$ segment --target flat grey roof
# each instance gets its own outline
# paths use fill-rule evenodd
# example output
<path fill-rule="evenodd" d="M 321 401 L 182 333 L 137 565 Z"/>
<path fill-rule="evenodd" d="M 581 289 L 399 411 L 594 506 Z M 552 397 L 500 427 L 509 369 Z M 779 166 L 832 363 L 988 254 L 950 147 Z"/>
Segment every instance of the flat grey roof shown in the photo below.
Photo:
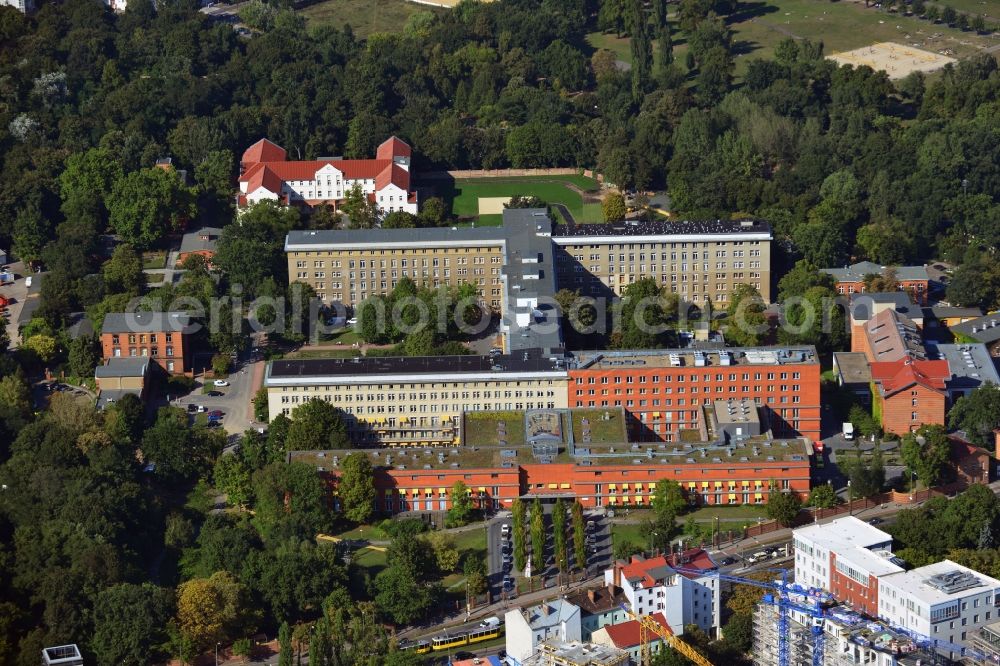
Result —
<path fill-rule="evenodd" d="M 106 377 L 137 377 L 144 376 L 148 368 L 149 360 L 147 357 L 115 357 L 108 360 L 106 364 L 95 367 L 95 377 L 99 378 Z"/>
<path fill-rule="evenodd" d="M 1000 379 L 993 359 L 983 343 L 939 344 L 932 348 L 940 358 L 947 360 L 953 377 L 949 382 L 949 388 L 973 388 L 985 382 L 990 382 L 1000 386 Z"/>
<path fill-rule="evenodd" d="M 427 375 L 477 374 L 481 375 L 519 373 L 558 372 L 562 370 L 555 361 L 542 357 L 535 349 L 534 353 L 521 353 L 493 358 L 475 355 L 406 357 L 369 357 L 314 359 L 294 359 L 273 361 L 268 365 L 267 380 L 288 380 L 342 376 L 349 377 L 392 375 L 420 376 Z"/>
<path fill-rule="evenodd" d="M 708 235 L 763 233 L 770 235 L 771 229 L 767 222 L 759 220 L 683 220 L 671 221 L 656 220 L 644 222 L 621 222 L 601 224 L 577 224 L 571 229 L 566 225 L 556 225 L 552 236 L 561 238 L 572 237 L 615 236 Z"/>
<path fill-rule="evenodd" d="M 887 268 L 894 270 L 897 280 L 907 281 L 912 280 L 930 280 L 926 266 L 884 266 L 868 261 L 864 261 L 840 268 L 823 268 L 819 271 L 833 276 L 836 280 L 846 282 L 863 282 L 866 275 L 882 275 Z"/>
<path fill-rule="evenodd" d="M 190 324 L 190 318 L 188 314 L 183 312 L 127 312 L 125 313 L 109 313 L 105 316 L 102 327 L 102 333 L 162 332 L 185 332 Z"/>
<path fill-rule="evenodd" d="M 502 243 L 504 239 L 503 227 L 435 227 L 431 228 L 391 229 L 305 230 L 293 230 L 286 235 L 285 251 L 313 251 L 328 248 L 346 248 L 365 245 L 386 246 L 397 244 L 479 244 L 488 243 L 496 245 Z"/>
<path fill-rule="evenodd" d="M 693 369 L 705 367 L 720 368 L 753 365 L 772 366 L 803 363 L 813 364 L 818 363 L 815 347 L 808 345 L 791 347 L 730 348 L 714 350 L 670 349 L 577 351 L 572 353 L 575 367 L 579 368 L 628 366 L 653 368 L 670 367 Z"/>
<path fill-rule="evenodd" d="M 959 333 L 970 337 L 987 344 L 1000 340 L 1000 312 L 996 312 L 950 327 L 950 330 L 954 333 Z"/>
<path fill-rule="evenodd" d="M 506 292 L 504 302 L 506 310 L 504 320 L 508 354 L 531 349 L 541 349 L 546 353 L 563 354 L 563 341 L 559 314 L 555 304 L 555 272 L 551 239 L 552 223 L 544 209 L 505 209 L 503 215 L 503 228 L 506 239 L 505 248 L 505 260 L 502 272 Z"/>
<path fill-rule="evenodd" d="M 858 320 L 868 320 L 871 316 L 872 306 L 876 304 L 892 304 L 897 312 L 915 320 L 923 320 L 923 310 L 914 304 L 908 292 L 904 291 L 896 292 L 860 293 L 853 294 L 850 299 L 851 315 Z"/>
<path fill-rule="evenodd" d="M 121 400 L 126 395 L 134 395 L 141 398 L 141 393 L 139 390 L 125 389 L 116 389 L 112 390 L 102 390 L 99 395 L 97 401 L 97 407 L 102 410 L 110 404 Z"/>
<path fill-rule="evenodd" d="M 222 232 L 222 228 L 210 227 L 203 227 L 199 229 L 190 231 L 184 234 L 179 249 L 180 253 L 185 253 L 199 251 L 215 251 L 217 244 Z"/>
<path fill-rule="evenodd" d="M 866 356 L 863 352 L 833 352 L 834 362 L 838 369 L 840 376 L 845 384 L 863 384 L 867 387 L 871 381 L 871 375 L 870 366 Z"/>

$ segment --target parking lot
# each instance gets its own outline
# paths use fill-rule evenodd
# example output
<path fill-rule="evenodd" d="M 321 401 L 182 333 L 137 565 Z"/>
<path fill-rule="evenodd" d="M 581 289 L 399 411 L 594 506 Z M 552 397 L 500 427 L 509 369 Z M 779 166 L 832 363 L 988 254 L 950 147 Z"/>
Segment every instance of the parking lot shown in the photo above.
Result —
<path fill-rule="evenodd" d="M 489 581 L 493 594 L 499 596 L 505 593 L 509 597 L 514 595 L 516 586 L 514 580 L 522 576 L 524 572 L 514 570 L 513 561 L 512 516 L 509 511 L 503 511 L 493 518 L 487 526 Z M 585 576 L 592 576 L 609 567 L 612 560 L 612 548 L 610 522 L 603 511 L 587 511 L 584 515 L 587 526 L 587 532 Z M 556 570 L 554 559 L 554 548 L 550 520 L 551 504 L 546 504 L 547 539 L 544 546 L 546 567 L 542 572 L 532 571 L 533 576 L 542 576 L 545 586 L 555 584 Z M 576 566 L 571 524 L 568 520 L 567 546 L 569 569 L 575 570 Z"/>

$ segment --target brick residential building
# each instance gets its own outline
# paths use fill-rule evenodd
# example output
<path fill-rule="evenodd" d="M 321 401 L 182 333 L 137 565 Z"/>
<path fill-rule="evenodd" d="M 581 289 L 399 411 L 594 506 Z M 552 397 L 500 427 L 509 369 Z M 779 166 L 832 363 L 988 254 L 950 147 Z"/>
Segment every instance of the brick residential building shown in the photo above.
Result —
<path fill-rule="evenodd" d="M 169 374 L 180 374 L 190 367 L 189 339 L 192 332 L 192 325 L 188 314 L 181 312 L 135 312 L 131 313 L 109 313 L 105 316 L 101 330 L 102 355 L 104 359 L 128 357 L 149 357 Z"/>
<path fill-rule="evenodd" d="M 834 277 L 838 293 L 848 295 L 859 293 L 865 293 L 864 279 L 869 275 L 882 275 L 888 270 L 894 271 L 900 290 L 906 291 L 912 294 L 915 301 L 922 304 L 926 303 L 930 283 L 930 279 L 926 266 L 899 266 L 887 267 L 868 261 L 864 261 L 840 268 L 825 268 L 819 270 Z"/>
<path fill-rule="evenodd" d="M 874 413 L 880 413 L 882 427 L 887 432 L 901 435 L 913 431 L 926 424 L 944 425 L 946 407 L 948 402 L 947 383 L 951 376 L 948 362 L 944 360 L 915 360 L 907 358 L 896 361 L 871 363 L 873 389 Z"/>
<path fill-rule="evenodd" d="M 241 159 L 240 193 L 237 204 L 241 208 L 265 200 L 308 206 L 327 204 L 338 208 L 355 184 L 375 203 L 382 214 L 399 211 L 416 214 L 418 210 L 417 192 L 411 188 L 410 162 L 411 158 L 410 146 L 396 137 L 391 137 L 378 147 L 375 159 L 345 159 L 333 157 L 302 161 L 289 161 L 285 150 L 266 139 L 261 139 L 246 150 Z"/>

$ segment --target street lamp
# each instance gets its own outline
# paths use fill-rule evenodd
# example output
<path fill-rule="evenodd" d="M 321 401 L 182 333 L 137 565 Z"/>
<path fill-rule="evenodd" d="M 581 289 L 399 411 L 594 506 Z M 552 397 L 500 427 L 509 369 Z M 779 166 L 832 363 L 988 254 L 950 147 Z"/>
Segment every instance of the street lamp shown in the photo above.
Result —
<path fill-rule="evenodd" d="M 215 665 L 218 666 L 218 649 L 220 645 L 220 642 L 216 642 L 215 647 Z"/>

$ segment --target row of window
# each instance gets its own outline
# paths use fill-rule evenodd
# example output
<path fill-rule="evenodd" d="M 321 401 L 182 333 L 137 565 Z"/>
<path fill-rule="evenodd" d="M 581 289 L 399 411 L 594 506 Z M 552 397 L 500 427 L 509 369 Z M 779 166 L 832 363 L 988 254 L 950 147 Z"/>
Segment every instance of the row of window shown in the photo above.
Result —
<path fill-rule="evenodd" d="M 150 344 L 156 344 L 158 341 L 158 333 L 144 334 L 135 334 L 131 333 L 127 335 L 128 344 L 136 344 L 137 342 L 142 344 L 147 343 L 147 337 Z M 116 346 L 120 344 L 120 334 L 112 334 L 112 344 Z M 163 335 L 166 342 L 172 342 L 173 338 L 173 333 L 164 333 Z"/>
<path fill-rule="evenodd" d="M 610 383 L 619 384 L 645 383 L 648 381 L 654 384 L 660 382 L 660 375 L 647 376 L 643 375 L 614 375 L 613 377 L 605 376 L 600 377 L 600 384 L 605 385 Z M 697 374 L 683 375 L 684 374 L 672 375 L 663 375 L 663 381 L 670 384 L 675 378 L 679 384 L 688 381 L 692 383 L 699 381 Z M 766 372 L 766 379 L 773 382 L 778 376 L 782 380 L 798 380 L 801 376 L 800 372 L 796 371 L 791 373 L 785 372 L 778 373 Z M 737 381 L 738 377 L 745 381 L 749 381 L 752 373 L 728 373 L 728 381 Z M 585 378 L 587 384 L 597 384 L 597 377 L 592 375 L 587 377 L 579 376 L 575 378 L 576 385 L 583 385 Z M 726 374 L 717 373 L 713 381 L 720 382 L 725 381 Z M 756 371 L 753 375 L 753 380 L 760 381 L 763 377 L 763 373 Z M 702 381 L 708 382 L 712 381 L 712 374 L 702 374 Z M 795 391 L 799 390 L 799 385 L 793 385 L 791 390 Z M 783 386 L 782 391 L 787 389 Z"/>
<path fill-rule="evenodd" d="M 133 347 L 128 348 L 128 355 L 131 357 L 149 357 L 150 355 L 154 358 L 159 358 L 159 348 L 152 348 L 152 354 L 150 354 L 150 349 L 146 347 L 139 348 Z M 174 357 L 174 350 L 172 346 L 165 347 L 165 356 L 170 357 Z M 113 350 L 113 357 L 122 357 L 122 349 L 116 346 Z"/>

